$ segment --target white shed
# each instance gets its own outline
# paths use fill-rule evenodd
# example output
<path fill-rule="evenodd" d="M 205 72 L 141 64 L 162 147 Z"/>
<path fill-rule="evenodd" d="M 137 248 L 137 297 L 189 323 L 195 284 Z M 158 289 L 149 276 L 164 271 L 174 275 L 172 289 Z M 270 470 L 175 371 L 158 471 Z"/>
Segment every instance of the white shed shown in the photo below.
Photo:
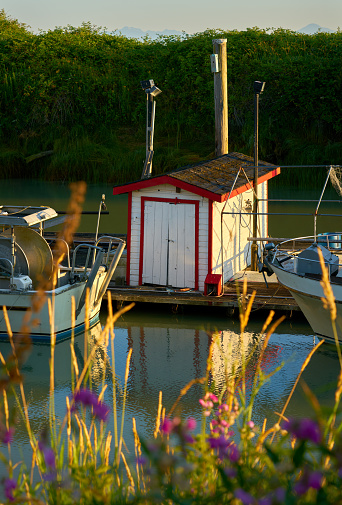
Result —
<path fill-rule="evenodd" d="M 217 158 L 161 175 L 123 185 L 114 186 L 113 195 L 128 193 L 127 267 L 126 284 L 132 286 L 150 285 L 167 286 L 174 288 L 188 288 L 205 293 L 208 275 L 214 274 L 218 275 L 222 284 L 226 282 L 236 273 L 250 264 L 250 242 L 246 239 L 253 234 L 253 216 L 250 214 L 254 198 L 251 187 L 254 171 L 252 158 L 239 153 L 230 153 Z M 259 199 L 267 199 L 268 189 L 268 180 L 279 174 L 281 170 L 274 165 L 259 161 L 258 194 Z M 268 236 L 267 216 L 260 214 L 258 218 L 258 236 Z M 259 213 L 267 213 L 267 200 L 259 202 Z M 236 180 L 240 166 L 245 167 Z"/>

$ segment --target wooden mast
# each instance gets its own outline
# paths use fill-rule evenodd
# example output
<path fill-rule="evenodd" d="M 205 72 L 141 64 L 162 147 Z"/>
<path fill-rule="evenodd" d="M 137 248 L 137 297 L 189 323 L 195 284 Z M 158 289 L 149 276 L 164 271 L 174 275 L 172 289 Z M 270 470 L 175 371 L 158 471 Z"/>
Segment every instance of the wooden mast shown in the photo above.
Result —
<path fill-rule="evenodd" d="M 212 70 L 214 73 L 214 89 L 215 111 L 215 153 L 217 157 L 228 153 L 228 103 L 227 80 L 227 53 L 226 49 L 227 39 L 213 39 L 213 45 Z"/>

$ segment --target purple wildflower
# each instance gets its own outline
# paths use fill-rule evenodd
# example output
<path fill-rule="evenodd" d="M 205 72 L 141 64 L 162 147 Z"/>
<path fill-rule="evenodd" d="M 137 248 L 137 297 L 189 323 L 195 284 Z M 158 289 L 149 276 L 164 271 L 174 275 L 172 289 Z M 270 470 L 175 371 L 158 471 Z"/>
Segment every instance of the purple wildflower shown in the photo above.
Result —
<path fill-rule="evenodd" d="M 282 504 L 285 500 L 285 498 L 286 492 L 284 488 L 280 487 L 274 491 L 274 496 L 276 501 Z"/>
<path fill-rule="evenodd" d="M 95 393 L 85 388 L 78 391 L 74 396 L 74 405 L 76 409 L 80 403 L 87 407 L 93 407 L 93 415 L 102 421 L 106 421 L 110 410 L 108 406 L 104 403 L 98 400 L 98 398 Z"/>
<path fill-rule="evenodd" d="M 321 435 L 320 430 L 318 424 L 314 421 L 306 418 L 300 420 L 292 419 L 284 422 L 283 428 L 300 440 L 307 440 L 312 442 L 316 444 L 320 443 L 321 439 Z"/>
<path fill-rule="evenodd" d="M 258 505 L 272 505 L 272 501 L 273 501 L 271 496 L 266 496 L 262 498 L 258 501 Z"/>
<path fill-rule="evenodd" d="M 162 424 L 161 428 L 162 432 L 166 434 L 170 434 L 172 431 L 173 427 L 173 423 L 170 419 L 166 418 L 165 418 Z"/>
<path fill-rule="evenodd" d="M 143 466 L 144 466 L 148 463 L 148 459 L 147 458 L 143 456 L 139 456 L 137 459 L 137 464 Z"/>
<path fill-rule="evenodd" d="M 297 494 L 302 495 L 306 493 L 309 489 L 310 488 L 316 489 L 317 490 L 321 488 L 322 482 L 322 475 L 321 473 L 316 471 L 312 472 L 310 472 L 306 469 L 303 474 L 302 478 L 295 484 L 294 488 Z"/>
<path fill-rule="evenodd" d="M 298 495 L 302 495 L 306 493 L 308 491 L 309 487 L 306 482 L 305 483 L 302 479 L 301 481 L 299 481 L 294 485 L 294 489 L 295 491 Z"/>
<path fill-rule="evenodd" d="M 4 490 L 6 498 L 10 501 L 14 501 L 13 491 L 16 489 L 17 485 L 16 481 L 14 479 L 7 478 L 4 482 Z"/>
<path fill-rule="evenodd" d="M 217 396 L 212 393 L 208 393 L 208 396 L 210 399 L 211 400 L 215 403 L 218 403 L 219 400 L 218 400 Z"/>
<path fill-rule="evenodd" d="M 184 436 L 184 440 L 186 443 L 191 444 L 195 442 L 195 440 L 193 436 L 189 434 L 185 433 Z"/>
<path fill-rule="evenodd" d="M 165 418 L 161 426 L 161 431 L 166 434 L 176 433 L 184 442 L 189 443 L 193 443 L 194 439 L 189 432 L 194 430 L 196 427 L 196 420 L 190 417 L 183 424 L 180 417 L 176 417 L 172 420 L 168 419 L 170 418 Z"/>
<path fill-rule="evenodd" d="M 106 422 L 108 417 L 109 413 L 110 410 L 108 406 L 102 402 L 98 402 L 94 405 L 93 406 L 93 412 L 94 416 L 98 418 L 100 420 Z"/>
<path fill-rule="evenodd" d="M 49 482 L 54 482 L 52 481 L 56 480 L 56 472 L 54 471 L 50 472 L 48 472 L 43 474 L 43 477 L 44 481 Z"/>
<path fill-rule="evenodd" d="M 157 453 L 159 451 L 160 447 L 157 443 L 151 442 L 150 442 L 146 444 L 147 450 L 151 453 Z"/>
<path fill-rule="evenodd" d="M 243 490 L 243 489 L 240 488 L 235 490 L 235 497 L 239 499 L 243 504 L 244 505 L 252 505 L 254 502 L 254 498 L 248 493 Z"/>
<path fill-rule="evenodd" d="M 308 483 L 309 487 L 317 490 L 321 488 L 322 482 L 322 475 L 320 472 L 314 471 L 308 475 Z"/>
<path fill-rule="evenodd" d="M 224 435 L 220 435 L 219 437 L 210 437 L 208 438 L 208 442 L 210 446 L 212 449 L 216 449 L 224 447 L 226 447 L 230 444 L 230 440 L 229 442 Z"/>
<path fill-rule="evenodd" d="M 224 472 L 228 478 L 232 478 L 236 477 L 237 473 L 236 469 L 232 468 L 226 468 L 225 467 Z"/>
<path fill-rule="evenodd" d="M 12 442 L 13 441 L 13 437 L 15 430 L 13 427 L 11 427 L 7 430 L 6 428 L 3 432 L 1 432 L 0 438 L 2 443 L 7 444 Z"/>
<path fill-rule="evenodd" d="M 95 405 L 98 401 L 97 397 L 93 392 L 88 389 L 84 388 L 84 389 L 77 391 L 77 392 L 74 396 L 75 405 L 76 404 L 81 403 L 85 406 L 91 406 Z"/>
<path fill-rule="evenodd" d="M 55 469 L 56 467 L 55 455 L 53 449 L 51 448 L 47 448 L 43 450 L 45 462 L 46 466 L 51 469 Z"/>
<path fill-rule="evenodd" d="M 186 420 L 186 424 L 185 426 L 188 431 L 191 431 L 195 430 L 197 424 L 195 419 L 191 417 Z"/>
<path fill-rule="evenodd" d="M 207 440 L 211 449 L 217 450 L 217 454 L 218 458 L 222 461 L 227 458 L 233 463 L 237 462 L 240 458 L 240 454 L 238 449 L 234 442 L 233 442 L 228 438 L 222 434 L 218 437 L 209 437 Z"/>
<path fill-rule="evenodd" d="M 240 457 L 240 455 L 239 451 L 237 447 L 234 443 L 231 443 L 228 447 L 228 457 L 231 462 L 234 463 L 238 461 Z"/>
<path fill-rule="evenodd" d="M 204 401 L 206 400 L 200 399 L 199 402 L 202 406 L 208 409 L 214 408 L 212 407 L 214 406 L 212 401 L 210 400 Z"/>
<path fill-rule="evenodd" d="M 274 490 L 269 494 L 262 498 L 258 501 L 258 505 L 271 505 L 275 503 L 279 504 L 283 504 L 285 500 L 285 489 L 280 487 Z"/>
<path fill-rule="evenodd" d="M 173 425 L 175 429 L 181 425 L 181 418 L 177 416 L 175 417 L 174 418 L 172 422 L 173 422 Z"/>
<path fill-rule="evenodd" d="M 219 400 L 218 400 L 217 396 L 212 393 L 207 392 L 204 397 L 199 400 L 199 402 L 206 410 L 204 411 L 204 415 L 208 417 L 211 413 L 211 409 L 214 407 L 214 403 L 218 403 Z"/>

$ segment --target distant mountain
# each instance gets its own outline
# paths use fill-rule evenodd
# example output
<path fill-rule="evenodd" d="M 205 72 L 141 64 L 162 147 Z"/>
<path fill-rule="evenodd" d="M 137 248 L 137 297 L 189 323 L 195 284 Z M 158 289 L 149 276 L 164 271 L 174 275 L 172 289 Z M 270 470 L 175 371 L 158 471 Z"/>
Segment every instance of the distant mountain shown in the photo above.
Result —
<path fill-rule="evenodd" d="M 317 24 L 312 23 L 297 31 L 300 33 L 307 34 L 314 34 L 318 32 L 322 32 L 331 33 L 335 31 L 329 28 L 324 28 Z"/>
<path fill-rule="evenodd" d="M 147 35 L 152 39 L 156 39 L 159 35 L 164 35 L 168 36 L 173 35 L 182 35 L 183 32 L 182 32 L 175 30 L 170 30 L 166 29 L 162 31 L 156 31 L 150 30 L 144 31 L 138 28 L 130 27 L 126 26 L 116 31 L 129 38 L 132 38 L 141 39 Z"/>

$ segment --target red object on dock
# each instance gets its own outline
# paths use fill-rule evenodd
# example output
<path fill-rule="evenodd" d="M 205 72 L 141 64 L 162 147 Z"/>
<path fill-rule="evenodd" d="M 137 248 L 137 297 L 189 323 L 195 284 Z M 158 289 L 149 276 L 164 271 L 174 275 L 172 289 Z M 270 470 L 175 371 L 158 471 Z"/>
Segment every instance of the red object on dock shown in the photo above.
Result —
<path fill-rule="evenodd" d="M 205 283 L 204 294 L 208 296 L 220 296 L 222 291 L 222 275 L 220 274 L 209 274 L 206 276 Z"/>

